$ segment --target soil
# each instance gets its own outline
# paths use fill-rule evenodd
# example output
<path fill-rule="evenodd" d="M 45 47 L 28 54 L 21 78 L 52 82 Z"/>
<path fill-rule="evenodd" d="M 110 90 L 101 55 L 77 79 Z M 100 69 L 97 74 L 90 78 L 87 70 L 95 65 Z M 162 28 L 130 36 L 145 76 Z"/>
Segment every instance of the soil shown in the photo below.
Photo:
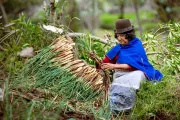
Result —
<path fill-rule="evenodd" d="M 177 119 L 176 114 L 172 113 L 167 113 L 163 111 L 159 111 L 156 113 L 156 117 L 155 120 L 171 120 L 169 119 L 173 120 L 176 120 Z"/>
<path fill-rule="evenodd" d="M 50 92 L 39 89 L 38 88 L 30 90 L 31 91 L 24 91 L 20 88 L 12 91 L 12 95 L 16 98 L 17 97 L 21 97 L 28 101 L 35 100 L 41 100 L 45 98 L 46 97 L 47 98 L 48 97 L 52 97 L 53 96 Z"/>
<path fill-rule="evenodd" d="M 8 77 L 6 73 L 5 75 L 4 72 L 0 70 L 0 80 L 4 80 Z M 2 69 L 1 66 L 0 69 Z"/>
<path fill-rule="evenodd" d="M 59 120 L 65 120 L 69 119 L 76 120 L 94 120 L 93 115 L 89 114 L 90 115 L 86 115 L 82 113 L 74 112 L 64 112 L 66 113 L 62 112 L 60 114 Z"/>
<path fill-rule="evenodd" d="M 174 113 L 168 113 L 164 111 L 158 111 L 155 116 L 152 116 L 147 119 L 150 120 L 177 120 L 176 114 Z"/>

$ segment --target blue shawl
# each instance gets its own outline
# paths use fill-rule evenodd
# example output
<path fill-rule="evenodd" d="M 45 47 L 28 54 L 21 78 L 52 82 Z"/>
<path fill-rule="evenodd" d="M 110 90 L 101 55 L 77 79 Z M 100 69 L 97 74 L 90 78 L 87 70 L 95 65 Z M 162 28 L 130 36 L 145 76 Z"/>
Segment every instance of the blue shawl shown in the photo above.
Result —
<path fill-rule="evenodd" d="M 118 56 L 118 58 L 116 62 L 120 64 L 127 64 L 137 69 L 143 71 L 146 76 L 149 79 L 147 80 L 152 80 L 161 81 L 161 80 L 163 76 L 159 71 L 154 69 L 154 68 L 149 62 L 145 51 L 143 47 L 142 43 L 139 39 L 135 37 L 134 39 L 130 41 L 128 45 L 124 45 L 118 44 L 109 51 L 106 55 L 111 61 L 117 54 Z"/>

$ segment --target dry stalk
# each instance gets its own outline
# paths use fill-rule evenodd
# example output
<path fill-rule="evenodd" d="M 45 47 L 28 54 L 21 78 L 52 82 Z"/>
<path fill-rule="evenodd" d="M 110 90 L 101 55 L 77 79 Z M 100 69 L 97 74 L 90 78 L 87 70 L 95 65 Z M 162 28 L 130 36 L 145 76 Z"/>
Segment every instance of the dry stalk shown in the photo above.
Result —
<path fill-rule="evenodd" d="M 14 91 L 10 93 L 13 95 L 11 96 L 16 96 L 21 97 L 26 100 L 29 101 L 33 100 L 31 99 L 33 98 L 30 98 L 27 96 Z"/>
<path fill-rule="evenodd" d="M 103 78 L 103 84 L 105 88 L 105 99 L 108 100 L 109 84 L 110 84 L 110 76 L 107 70 L 103 70 L 102 68 Z M 91 59 L 95 60 L 97 63 L 97 64 L 101 65 L 102 63 L 102 62 L 94 52 L 90 52 L 90 55 Z"/>

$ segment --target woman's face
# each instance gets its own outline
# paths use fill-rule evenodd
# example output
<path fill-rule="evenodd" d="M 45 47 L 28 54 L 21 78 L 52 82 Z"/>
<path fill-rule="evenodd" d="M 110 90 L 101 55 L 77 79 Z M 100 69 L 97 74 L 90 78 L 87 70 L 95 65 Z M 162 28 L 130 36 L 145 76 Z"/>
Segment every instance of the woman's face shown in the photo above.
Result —
<path fill-rule="evenodd" d="M 128 39 L 125 38 L 125 34 L 117 34 L 117 38 L 121 45 L 127 45 L 129 43 Z"/>

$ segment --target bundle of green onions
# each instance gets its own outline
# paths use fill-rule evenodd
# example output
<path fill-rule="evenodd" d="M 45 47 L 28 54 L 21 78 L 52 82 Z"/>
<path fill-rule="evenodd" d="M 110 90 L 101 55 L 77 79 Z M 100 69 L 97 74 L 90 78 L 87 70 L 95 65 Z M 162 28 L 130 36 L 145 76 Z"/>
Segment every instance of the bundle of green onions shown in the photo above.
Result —
<path fill-rule="evenodd" d="M 35 79 L 35 87 L 45 88 L 48 89 L 65 94 L 68 98 L 76 98 L 79 100 L 86 100 L 91 99 L 100 94 L 102 90 L 104 90 L 103 82 L 103 78 L 99 72 L 94 67 L 89 65 L 84 61 L 80 59 L 77 58 L 74 53 L 74 46 L 75 44 L 72 39 L 67 36 L 62 36 L 58 38 L 51 45 L 46 48 L 42 49 L 39 54 L 29 60 L 25 65 L 23 75 L 24 78 L 30 78 Z"/>

